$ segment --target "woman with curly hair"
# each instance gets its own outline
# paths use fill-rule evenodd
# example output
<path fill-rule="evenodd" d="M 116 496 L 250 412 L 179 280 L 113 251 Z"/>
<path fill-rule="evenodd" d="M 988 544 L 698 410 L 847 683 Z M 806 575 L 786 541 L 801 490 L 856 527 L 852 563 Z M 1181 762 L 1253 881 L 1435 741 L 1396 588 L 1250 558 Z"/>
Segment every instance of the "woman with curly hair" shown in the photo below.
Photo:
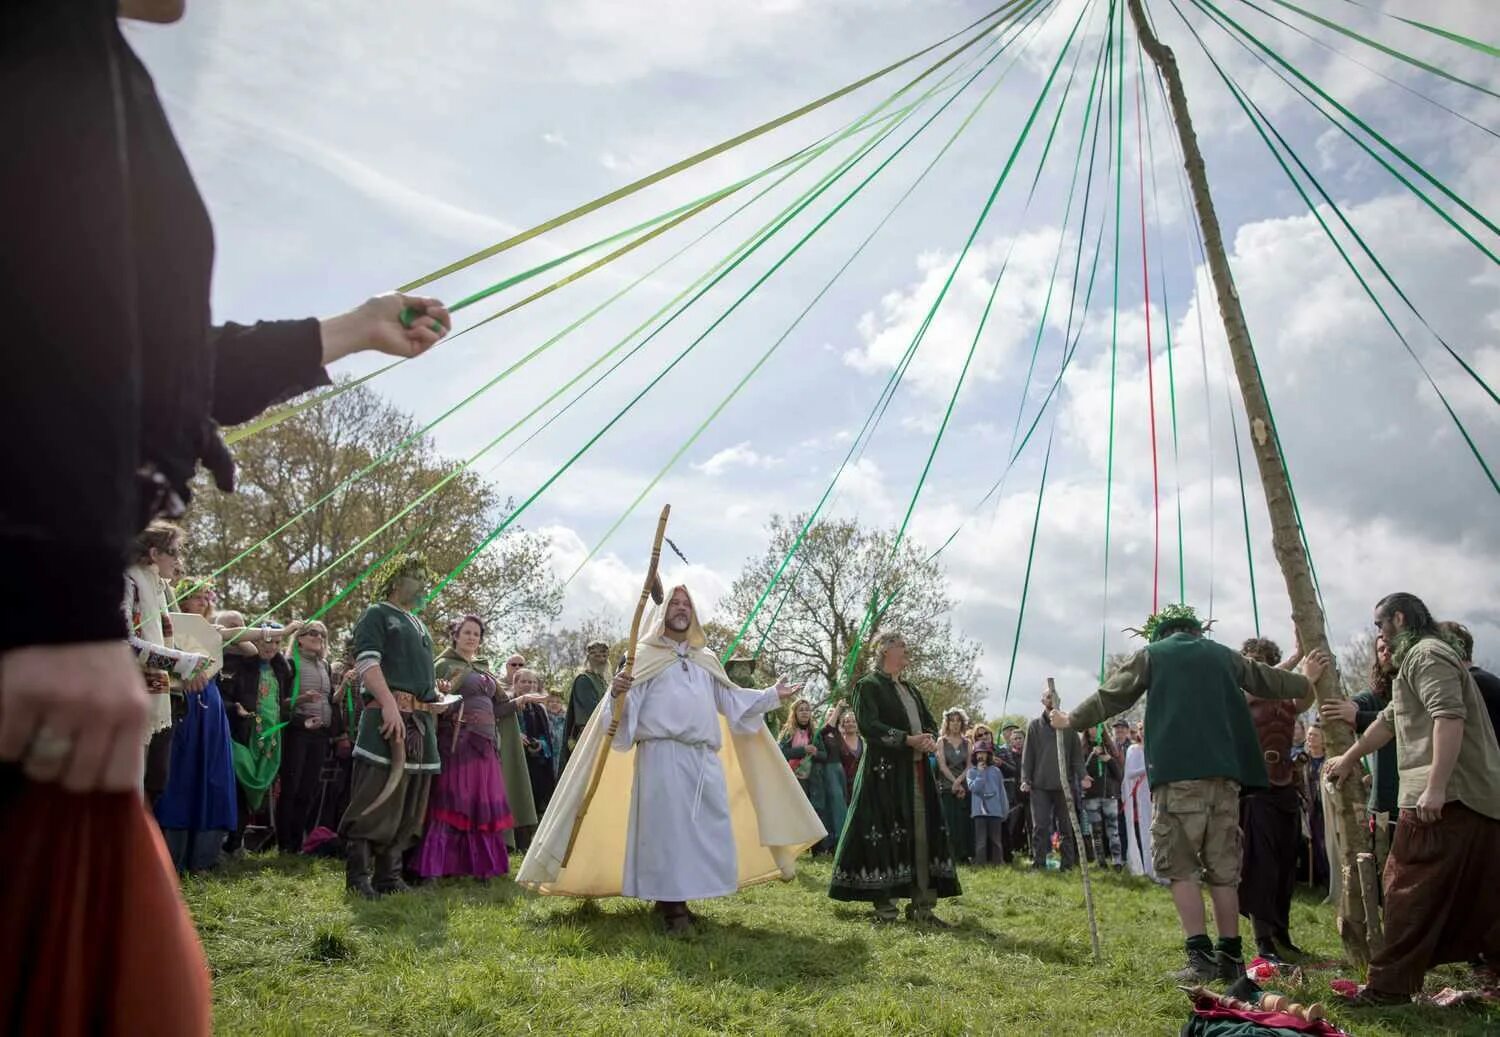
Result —
<path fill-rule="evenodd" d="M 482 619 L 468 614 L 449 626 L 450 646 L 436 662 L 437 676 L 462 698 L 462 705 L 444 712 L 438 722 L 438 746 L 442 767 L 433 780 L 428 803 L 426 831 L 415 854 L 413 869 L 423 878 L 470 876 L 485 879 L 508 873 L 508 854 L 504 832 L 515 825 L 497 752 L 495 697 L 497 684 L 486 660 L 480 657 L 485 629 Z"/>

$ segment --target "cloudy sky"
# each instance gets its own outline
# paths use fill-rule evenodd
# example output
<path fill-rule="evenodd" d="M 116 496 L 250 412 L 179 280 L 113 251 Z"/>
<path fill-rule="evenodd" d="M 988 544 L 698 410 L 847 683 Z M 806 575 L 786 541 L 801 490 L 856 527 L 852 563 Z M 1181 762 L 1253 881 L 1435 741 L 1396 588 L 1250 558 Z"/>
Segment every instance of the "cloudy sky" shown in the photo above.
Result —
<path fill-rule="evenodd" d="M 558 575 L 571 578 L 564 622 L 603 611 L 624 615 L 635 597 L 654 514 L 666 500 L 700 601 L 715 602 L 761 543 L 766 518 L 815 505 L 951 272 L 1081 11 L 1083 20 L 1025 143 L 868 446 L 841 478 L 829 512 L 890 526 L 904 515 L 1002 265 L 1006 270 L 909 528 L 932 548 L 963 527 L 945 554 L 961 629 L 981 642 L 991 708 L 1002 705 L 1047 434 L 1056 436 L 1011 700 L 1029 709 L 1044 676 L 1056 675 L 1070 703 L 1087 690 L 1102 646 L 1117 652 L 1150 609 L 1157 572 L 1162 602 L 1177 598 L 1180 508 L 1185 592 L 1234 642 L 1254 631 L 1223 335 L 1194 241 L 1166 122 L 1151 78 L 1141 101 L 1150 143 L 1138 146 L 1135 42 L 1127 48 L 1118 265 L 1106 122 L 1090 192 L 1082 111 L 1104 34 L 1104 3 L 1060 0 L 1030 23 L 1011 22 L 881 113 L 899 110 L 956 69 L 891 135 L 556 422 L 520 446 L 593 377 L 545 403 L 558 390 L 647 321 L 870 140 L 868 131 L 841 141 L 734 215 L 782 169 L 600 271 L 370 383 L 425 422 L 598 307 L 597 312 L 433 431 L 446 453 L 468 458 L 539 406 L 539 411 L 474 463 L 519 501 L 530 496 L 689 345 L 692 351 L 537 499 L 521 522 L 551 535 Z M 990 9 L 970 0 L 580 0 L 542 5 L 500 0 L 196 3 L 180 25 L 128 30 L 154 76 L 213 215 L 218 239 L 215 316 L 227 320 L 329 313 L 428 272 L 837 88 L 958 30 Z M 1242 299 L 1288 453 L 1335 641 L 1367 629 L 1372 601 L 1405 588 L 1474 626 L 1482 659 L 1500 660 L 1500 502 L 1419 368 L 1360 288 L 1166 0 L 1147 5 L 1181 62 Z M 1198 10 L 1184 8 L 1212 52 L 1274 122 L 1428 321 L 1491 384 L 1500 384 L 1500 278 L 1490 258 L 1500 238 L 1417 175 L 1406 172 L 1482 246 L 1468 241 Z M 1219 5 L 1480 213 L 1500 218 L 1500 100 L 1406 65 L 1264 1 L 1306 36 L 1235 0 Z M 450 301 L 761 171 L 875 110 L 934 54 L 783 128 L 428 289 Z M 1500 460 L 1500 412 L 1362 258 L 1355 260 L 1488 459 Z M 1305 0 L 1304 6 L 1497 92 L 1500 63 L 1355 4 Z M 1085 193 L 1084 281 L 1101 225 L 1104 243 L 1091 305 L 1072 319 L 1079 346 L 1033 439 L 1007 472 L 1016 427 L 1032 424 L 1061 363 Z M 1258 482 L 1247 498 L 1258 607 L 1266 635 L 1292 640 Z M 1141 224 L 1143 168 L 1161 504 L 1154 509 Z M 1484 0 L 1442 4 L 1442 25 L 1488 40 L 1500 35 Z M 735 303 L 882 161 L 891 162 L 741 304 Z M 1112 339 L 1117 346 L 1108 597 L 1104 578 Z M 461 313 L 460 329 L 550 280 L 546 275 Z M 679 450 L 682 455 L 607 543 L 599 541 Z M 1073 79 L 1045 166 L 1041 148 L 1070 74 Z M 975 73 L 973 81 L 900 153 L 895 150 Z M 1397 0 L 1387 12 L 1437 18 L 1417 0 Z M 1071 215 L 1063 222 L 1080 142 L 1085 146 Z"/>

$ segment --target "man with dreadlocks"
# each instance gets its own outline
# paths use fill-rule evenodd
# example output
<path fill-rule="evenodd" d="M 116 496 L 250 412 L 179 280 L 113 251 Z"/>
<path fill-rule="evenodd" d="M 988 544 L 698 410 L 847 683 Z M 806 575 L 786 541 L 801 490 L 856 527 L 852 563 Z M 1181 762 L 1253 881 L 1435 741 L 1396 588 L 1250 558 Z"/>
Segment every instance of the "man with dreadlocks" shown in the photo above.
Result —
<path fill-rule="evenodd" d="M 1371 960 L 1367 983 L 1354 1000 L 1367 1006 L 1404 1003 L 1421 990 L 1426 971 L 1436 965 L 1482 957 L 1492 969 L 1500 962 L 1500 885 L 1494 881 L 1493 864 L 1500 855 L 1500 746 L 1477 687 L 1460 654 L 1446 639 L 1424 603 L 1412 594 L 1396 593 L 1383 598 L 1374 608 L 1375 627 L 1391 648 L 1396 671 L 1389 705 L 1347 752 L 1324 768 L 1328 781 L 1337 785 L 1359 771 L 1361 759 L 1395 738 L 1399 781 L 1399 819 L 1384 874 L 1384 943 Z"/>
<path fill-rule="evenodd" d="M 1150 733 L 1144 754 L 1152 797 L 1152 863 L 1156 875 L 1168 880 L 1186 939 L 1187 967 L 1172 977 L 1181 982 L 1233 981 L 1245 973 L 1238 929 L 1238 887 L 1241 871 L 1239 789 L 1265 787 L 1268 783 L 1265 764 L 1244 692 L 1272 700 L 1305 698 L 1330 661 L 1325 652 L 1312 652 L 1302 663 L 1302 675 L 1277 670 L 1205 638 L 1207 628 L 1189 605 L 1170 605 L 1149 618 L 1140 632 L 1149 642 L 1116 670 L 1099 690 L 1071 714 L 1055 709 L 1050 718 L 1054 729 L 1083 731 L 1130 707 L 1149 691 L 1145 720 Z M 1207 936 L 1200 880 L 1207 879 L 1219 936 L 1217 949 Z"/>
<path fill-rule="evenodd" d="M 424 623 L 411 611 L 421 602 L 430 574 L 420 558 L 398 554 L 382 568 L 377 586 L 381 598 L 366 609 L 354 628 L 355 667 L 367 706 L 360 718 L 355 746 L 350 802 L 338 829 L 347 846 L 347 889 L 364 897 L 407 891 L 401 872 L 403 852 L 420 838 L 432 776 L 441 769 L 436 740 L 436 714 L 442 712 L 435 675 L 433 642 Z"/>

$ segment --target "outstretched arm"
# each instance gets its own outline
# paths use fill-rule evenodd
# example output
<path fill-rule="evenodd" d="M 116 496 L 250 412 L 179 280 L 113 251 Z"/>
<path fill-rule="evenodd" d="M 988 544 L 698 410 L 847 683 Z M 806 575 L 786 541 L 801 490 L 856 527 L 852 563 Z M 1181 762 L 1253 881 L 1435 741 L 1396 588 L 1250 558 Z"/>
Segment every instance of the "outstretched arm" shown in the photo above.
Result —
<path fill-rule="evenodd" d="M 1091 696 L 1071 714 L 1058 710 L 1053 711 L 1051 722 L 1054 728 L 1070 728 L 1074 730 L 1084 730 L 1128 709 L 1144 695 L 1149 685 L 1149 654 L 1143 649 L 1136 652 L 1109 677 L 1095 694 Z"/>

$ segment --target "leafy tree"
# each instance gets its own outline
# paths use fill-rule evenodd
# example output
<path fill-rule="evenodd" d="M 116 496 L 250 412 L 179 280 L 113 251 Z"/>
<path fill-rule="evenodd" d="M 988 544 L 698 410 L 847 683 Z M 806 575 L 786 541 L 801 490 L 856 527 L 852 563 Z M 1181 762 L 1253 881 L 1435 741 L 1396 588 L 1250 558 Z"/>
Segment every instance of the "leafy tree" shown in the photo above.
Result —
<path fill-rule="evenodd" d="M 427 500 L 361 547 L 361 540 L 461 466 L 439 454 L 430 436 L 419 436 L 415 420 L 363 386 L 287 420 L 237 446 L 238 490 L 224 495 L 201 477 L 187 522 L 190 570 L 203 576 L 213 571 L 221 603 L 253 618 L 271 609 L 280 621 L 306 617 L 348 589 L 367 568 L 410 536 L 409 550 L 420 552 L 434 571 L 445 574 L 459 564 L 503 518 L 510 506 L 491 485 L 470 471 L 461 471 Z M 429 624 L 441 635 L 449 617 L 470 612 L 486 619 L 491 646 L 514 642 L 522 632 L 558 615 L 563 591 L 550 570 L 546 537 L 514 527 L 487 547 L 424 611 Z M 336 638 L 346 633 L 377 590 L 367 579 L 322 616 Z M 347 486 L 340 488 L 397 443 L 413 438 L 412 443 Z M 308 514 L 291 522 L 304 509 L 320 501 Z"/>

